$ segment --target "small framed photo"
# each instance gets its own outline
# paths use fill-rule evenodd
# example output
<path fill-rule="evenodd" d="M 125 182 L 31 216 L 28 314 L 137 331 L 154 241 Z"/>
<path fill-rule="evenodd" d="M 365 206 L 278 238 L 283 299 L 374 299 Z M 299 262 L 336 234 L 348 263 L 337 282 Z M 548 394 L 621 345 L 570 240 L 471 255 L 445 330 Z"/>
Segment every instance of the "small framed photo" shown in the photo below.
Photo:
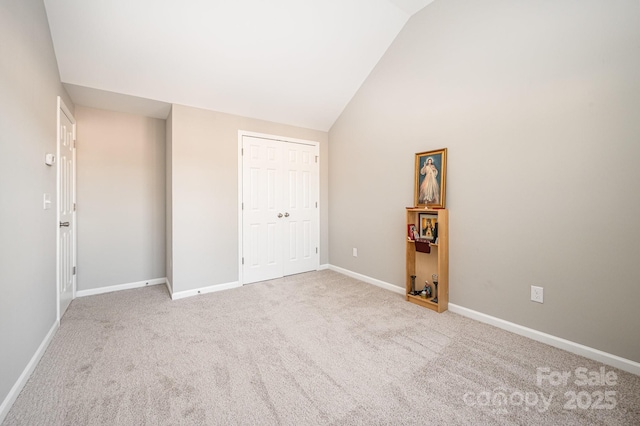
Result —
<path fill-rule="evenodd" d="M 445 208 L 446 182 L 446 165 L 447 149 L 443 148 L 438 150 L 416 153 L 415 158 L 415 178 L 414 203 L 416 207 Z"/>
<path fill-rule="evenodd" d="M 415 224 L 409 224 L 408 227 L 408 238 L 411 240 L 416 240 L 418 237 L 419 239 L 419 234 Z"/>
<path fill-rule="evenodd" d="M 409 225 L 407 225 L 407 238 L 408 236 L 410 240 L 415 240 L 419 238 L 420 236 L 418 233 L 418 228 L 413 223 Z"/>
<path fill-rule="evenodd" d="M 437 215 L 424 213 L 419 213 L 419 236 L 421 239 L 425 239 L 431 242 L 435 242 L 437 235 Z"/>

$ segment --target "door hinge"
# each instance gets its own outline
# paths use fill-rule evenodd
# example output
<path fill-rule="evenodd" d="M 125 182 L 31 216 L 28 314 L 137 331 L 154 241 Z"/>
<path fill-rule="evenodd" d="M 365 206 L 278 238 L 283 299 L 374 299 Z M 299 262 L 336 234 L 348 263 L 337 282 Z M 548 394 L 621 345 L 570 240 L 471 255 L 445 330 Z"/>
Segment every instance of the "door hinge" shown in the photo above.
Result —
<path fill-rule="evenodd" d="M 318 163 L 318 160 L 319 156 L 315 156 L 315 163 Z"/>
<path fill-rule="evenodd" d="M 242 265 L 244 265 L 244 256 L 242 259 Z"/>
<path fill-rule="evenodd" d="M 72 274 L 75 275 L 76 275 L 76 274 L 77 269 L 75 265 L 73 268 Z"/>
<path fill-rule="evenodd" d="M 76 203 L 73 203 L 73 211 L 76 211 L 77 206 Z"/>
<path fill-rule="evenodd" d="M 318 202 L 315 202 L 315 207 L 318 208 Z"/>
<path fill-rule="evenodd" d="M 316 254 L 318 254 L 318 247 L 316 247 Z"/>
<path fill-rule="evenodd" d="M 244 150 L 245 149 L 241 148 L 241 156 L 245 155 L 244 154 Z"/>
<path fill-rule="evenodd" d="M 242 201 L 241 205 L 242 203 L 241 209 L 244 210 L 244 204 Z"/>

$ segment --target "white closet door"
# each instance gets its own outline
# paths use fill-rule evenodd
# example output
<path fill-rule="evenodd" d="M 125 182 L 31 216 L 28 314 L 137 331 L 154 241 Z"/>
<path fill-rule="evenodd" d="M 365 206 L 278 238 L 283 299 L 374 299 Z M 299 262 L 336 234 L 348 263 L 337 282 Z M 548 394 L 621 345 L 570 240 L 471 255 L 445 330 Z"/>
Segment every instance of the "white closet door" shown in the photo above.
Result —
<path fill-rule="evenodd" d="M 314 145 L 243 136 L 243 201 L 242 228 L 243 284 L 272 279 L 317 269 L 319 264 L 318 243 L 319 237 L 318 188 L 319 184 L 318 147 Z"/>
<path fill-rule="evenodd" d="M 284 175 L 285 179 L 284 188 L 284 216 L 285 221 L 284 232 L 284 276 L 318 269 L 318 242 L 319 226 L 317 218 L 318 182 L 317 146 L 292 143 L 286 143 L 284 147 Z"/>
<path fill-rule="evenodd" d="M 244 136 L 243 141 L 243 277 L 244 284 L 276 278 L 283 275 L 283 266 L 282 231 L 284 224 L 281 211 L 282 201 L 282 147 L 280 142 Z"/>

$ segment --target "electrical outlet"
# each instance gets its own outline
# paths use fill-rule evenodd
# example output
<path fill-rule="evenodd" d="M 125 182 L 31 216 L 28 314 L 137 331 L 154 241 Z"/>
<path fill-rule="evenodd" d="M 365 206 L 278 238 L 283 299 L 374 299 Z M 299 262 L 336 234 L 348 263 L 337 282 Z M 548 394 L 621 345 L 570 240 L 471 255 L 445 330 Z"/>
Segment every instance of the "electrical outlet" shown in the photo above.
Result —
<path fill-rule="evenodd" d="M 353 257 L 357 257 L 358 255 L 357 248 L 353 248 L 352 251 Z"/>
<path fill-rule="evenodd" d="M 539 303 L 543 303 L 543 287 L 535 286 L 531 286 L 531 301 L 537 302 Z"/>

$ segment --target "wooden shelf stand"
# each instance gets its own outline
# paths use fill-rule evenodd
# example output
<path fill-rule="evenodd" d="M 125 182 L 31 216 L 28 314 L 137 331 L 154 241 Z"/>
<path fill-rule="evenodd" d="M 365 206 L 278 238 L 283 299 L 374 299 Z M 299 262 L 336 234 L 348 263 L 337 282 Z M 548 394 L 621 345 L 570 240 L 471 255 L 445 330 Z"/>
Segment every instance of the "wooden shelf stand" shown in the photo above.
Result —
<path fill-rule="evenodd" d="M 408 239 L 405 233 L 406 247 L 406 289 L 405 296 L 407 301 L 441 313 L 448 309 L 449 286 L 448 234 L 448 209 L 436 209 L 408 207 L 406 211 L 407 224 L 415 224 L 419 230 L 419 213 L 425 213 L 437 219 L 438 227 L 437 244 L 430 243 L 430 253 L 417 252 L 414 240 Z M 416 275 L 415 287 L 417 291 L 423 289 L 427 280 L 432 291 L 432 297 L 428 299 L 408 294 L 411 290 L 411 275 Z M 438 302 L 434 304 L 433 299 L 435 288 L 432 281 L 432 274 L 438 274 Z"/>

